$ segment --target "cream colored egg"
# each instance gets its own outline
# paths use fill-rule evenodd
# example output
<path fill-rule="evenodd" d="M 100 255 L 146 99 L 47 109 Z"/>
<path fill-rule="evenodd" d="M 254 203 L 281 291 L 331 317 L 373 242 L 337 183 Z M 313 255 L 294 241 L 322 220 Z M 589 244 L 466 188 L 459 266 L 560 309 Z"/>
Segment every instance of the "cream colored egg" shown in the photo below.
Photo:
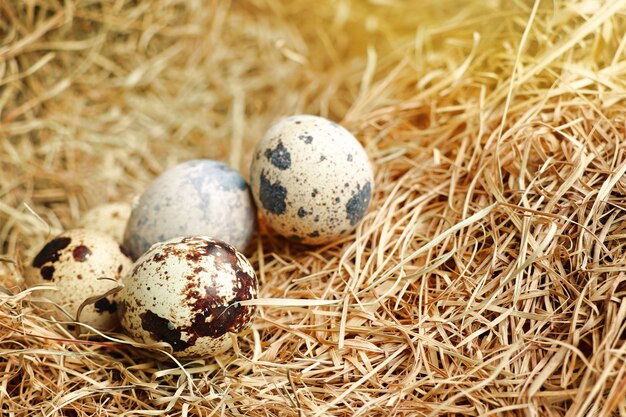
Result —
<path fill-rule="evenodd" d="M 242 306 L 237 302 L 257 298 L 258 284 L 254 270 L 246 258 L 233 247 L 225 243 L 205 237 L 182 237 L 153 245 L 136 263 L 131 274 L 124 281 L 124 287 L 119 294 L 119 313 L 122 326 L 132 338 L 146 343 L 166 342 L 171 345 L 174 355 L 181 358 L 202 357 L 223 352 L 231 346 L 230 333 L 238 333 L 250 326 L 256 311 L 255 306 Z"/>
<path fill-rule="evenodd" d="M 122 242 L 126 225 L 131 213 L 131 204 L 122 202 L 99 205 L 93 208 L 84 213 L 79 224 L 80 228 L 100 231 L 113 237 L 118 242 Z"/>
<path fill-rule="evenodd" d="M 257 145 L 251 166 L 250 178 L 253 195 L 259 209 L 269 225 L 277 232 L 295 241 L 311 244 L 319 244 L 329 242 L 354 230 L 365 214 L 371 201 L 374 183 L 372 166 L 364 149 L 355 137 L 343 127 L 325 118 L 308 115 L 298 115 L 283 119 L 269 129 Z"/>
<path fill-rule="evenodd" d="M 110 236 L 102 232 L 85 229 L 75 229 L 64 232 L 47 243 L 34 258 L 26 270 L 26 283 L 30 286 L 45 284 L 54 284 L 50 290 L 37 291 L 36 295 L 46 298 L 61 307 L 74 318 L 80 306 L 86 299 L 104 294 L 118 285 L 124 275 L 130 272 L 133 263 L 123 252 L 118 243 Z M 81 322 L 103 331 L 114 329 L 117 325 L 117 304 L 112 296 L 107 296 L 84 308 L 80 317 Z M 68 317 L 58 310 L 51 307 L 51 311 L 56 318 L 62 321 L 68 321 Z M 103 280 L 98 278 L 109 278 L 114 280 Z"/>

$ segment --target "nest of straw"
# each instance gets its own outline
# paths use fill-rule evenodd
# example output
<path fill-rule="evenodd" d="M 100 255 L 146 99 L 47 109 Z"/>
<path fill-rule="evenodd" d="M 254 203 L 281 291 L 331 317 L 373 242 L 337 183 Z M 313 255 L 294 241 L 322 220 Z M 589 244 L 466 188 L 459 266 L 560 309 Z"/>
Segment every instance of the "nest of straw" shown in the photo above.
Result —
<path fill-rule="evenodd" d="M 65 1 L 0 1 L 0 411 L 6 416 L 59 415 L 437 416 L 626 416 L 626 179 L 626 25 L 624 1 L 460 2 L 349 1 L 291 2 L 260 0 L 241 2 L 171 0 Z M 177 162 L 200 157 L 224 160 L 247 175 L 252 147 L 274 120 L 291 113 L 317 113 L 341 122 L 362 141 L 376 169 L 376 192 L 371 210 L 353 235 L 323 247 L 295 246 L 264 228 L 253 256 L 265 300 L 252 329 L 239 337 L 235 348 L 219 356 L 181 364 L 168 360 L 154 348 L 133 345 L 120 334 L 96 340 L 76 338 L 30 303 L 37 291 L 23 288 L 21 267 L 52 234 L 75 226 L 84 210 L 107 201 L 128 201 L 156 175 Z"/>

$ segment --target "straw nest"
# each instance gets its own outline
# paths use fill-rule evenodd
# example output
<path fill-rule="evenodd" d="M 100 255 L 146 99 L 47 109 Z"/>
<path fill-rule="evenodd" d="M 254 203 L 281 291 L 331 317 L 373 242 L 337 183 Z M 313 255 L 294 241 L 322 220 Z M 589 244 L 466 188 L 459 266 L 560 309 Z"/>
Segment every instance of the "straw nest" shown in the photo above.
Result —
<path fill-rule="evenodd" d="M 0 2 L 0 242 L 2 246 L 0 306 L 0 411 L 6 416 L 63 415 L 433 416 L 437 415 L 626 416 L 626 211 L 626 83 L 625 1 L 453 2 L 358 1 L 320 2 L 160 0 L 75 1 L 31 0 Z M 252 259 L 262 283 L 263 302 L 253 328 L 240 337 L 234 349 L 216 357 L 180 364 L 167 359 L 165 346 L 136 346 L 119 333 L 98 339 L 75 338 L 31 304 L 38 291 L 21 288 L 21 268 L 45 240 L 62 229 L 74 227 L 85 210 L 104 201 L 129 201 L 158 173 L 180 161 L 201 157 L 225 160 L 247 175 L 251 149 L 268 126 L 280 116 L 302 112 L 320 114 L 341 122 L 361 139 L 376 168 L 376 194 L 371 210 L 354 235 L 323 247 L 294 246 L 264 228 Z"/>

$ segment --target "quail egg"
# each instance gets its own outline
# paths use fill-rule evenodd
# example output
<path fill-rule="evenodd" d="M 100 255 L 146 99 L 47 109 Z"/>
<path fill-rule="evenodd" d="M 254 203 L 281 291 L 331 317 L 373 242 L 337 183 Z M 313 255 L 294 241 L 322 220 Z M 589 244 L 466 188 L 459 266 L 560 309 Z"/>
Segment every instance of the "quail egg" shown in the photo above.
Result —
<path fill-rule="evenodd" d="M 118 242 L 122 243 L 125 227 L 131 212 L 131 205 L 128 203 L 119 202 L 100 205 L 93 208 L 84 213 L 80 221 L 79 226 L 81 228 L 100 231 L 110 235 L 115 238 Z"/>
<path fill-rule="evenodd" d="M 256 311 L 256 306 L 243 306 L 237 302 L 257 298 L 258 284 L 254 270 L 246 258 L 231 245 L 206 237 L 187 236 L 156 244 L 137 261 L 132 272 L 124 281 L 124 287 L 119 294 L 119 313 L 122 326 L 133 339 L 145 342 L 166 342 L 171 345 L 174 355 L 180 358 L 204 357 L 226 351 L 231 345 L 230 333 L 238 333 L 250 326 Z"/>
<path fill-rule="evenodd" d="M 25 271 L 25 279 L 28 286 L 52 283 L 56 289 L 44 290 L 38 294 L 57 304 L 74 318 L 80 306 L 86 299 L 104 294 L 118 285 L 121 278 L 131 270 L 132 262 L 124 253 L 120 246 L 111 236 L 98 231 L 83 229 L 75 229 L 64 232 L 47 243 L 34 258 Z M 83 308 L 80 318 L 81 322 L 103 331 L 111 330 L 118 325 L 116 311 L 118 303 L 109 295 Z M 52 313 L 59 320 L 66 322 L 69 318 L 56 309 Z M 114 280 L 102 279 L 98 278 L 109 278 Z"/>
<path fill-rule="evenodd" d="M 271 228 L 287 238 L 307 244 L 319 244 L 329 242 L 354 230 L 365 214 L 371 201 L 374 183 L 372 166 L 364 149 L 355 137 L 343 127 L 325 118 L 311 115 L 298 115 L 283 119 L 271 127 L 257 145 L 251 166 L 251 187 L 257 206 Z"/>
<path fill-rule="evenodd" d="M 166 171 L 153 181 L 141 196 L 133 209 L 125 231 L 123 245 L 129 252 L 132 258 L 136 260 L 155 243 L 182 236 L 206 235 L 229 243 L 241 251 L 245 251 L 257 230 L 256 209 L 247 183 L 239 173 L 222 162 L 210 160 L 193 160 L 178 165 Z"/>

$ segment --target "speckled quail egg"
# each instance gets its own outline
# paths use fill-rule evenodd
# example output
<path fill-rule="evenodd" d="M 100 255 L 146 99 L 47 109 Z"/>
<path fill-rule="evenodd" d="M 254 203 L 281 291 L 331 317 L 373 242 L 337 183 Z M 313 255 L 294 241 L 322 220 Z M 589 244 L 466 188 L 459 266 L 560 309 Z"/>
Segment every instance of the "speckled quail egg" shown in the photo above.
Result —
<path fill-rule="evenodd" d="M 181 358 L 202 357 L 223 352 L 231 346 L 230 333 L 239 333 L 251 325 L 256 310 L 256 306 L 242 306 L 237 302 L 257 298 L 258 283 L 254 270 L 244 255 L 228 244 L 206 237 L 192 237 L 177 238 L 156 244 L 137 261 L 132 272 L 124 281 L 124 287 L 119 294 L 119 313 L 122 326 L 133 339 L 145 342 L 166 342 L 171 345 L 174 355 Z"/>
<path fill-rule="evenodd" d="M 124 253 L 120 246 L 111 236 L 98 231 L 83 229 L 75 229 L 64 232 L 47 243 L 34 258 L 25 272 L 26 283 L 30 286 L 51 283 L 56 289 L 45 290 L 37 293 L 60 306 L 74 318 L 80 306 L 86 299 L 104 294 L 118 285 L 121 278 L 131 270 L 132 262 Z M 103 331 L 110 330 L 116 327 L 118 323 L 116 311 L 117 305 L 112 296 L 107 296 L 84 308 L 80 317 L 81 322 Z M 53 314 L 58 320 L 67 321 L 68 317 L 55 308 Z M 98 278 L 109 278 L 114 280 L 102 279 Z"/>
<path fill-rule="evenodd" d="M 120 202 L 116 203 L 110 203 L 97 206 L 85 212 L 80 221 L 79 226 L 81 228 L 100 231 L 110 235 L 115 238 L 118 242 L 122 243 L 125 228 L 131 212 L 131 206 L 129 203 Z"/>
<path fill-rule="evenodd" d="M 141 196 L 133 209 L 125 231 L 123 246 L 128 250 L 132 258 L 136 259 L 149 249 L 153 244 L 182 236 L 206 235 L 229 243 L 241 251 L 245 251 L 257 230 L 257 218 L 255 205 L 247 183 L 239 173 L 222 162 L 210 160 L 193 160 L 178 165 L 166 171 L 153 181 Z"/>
<path fill-rule="evenodd" d="M 374 183 L 372 166 L 364 149 L 355 137 L 343 127 L 325 118 L 311 115 L 297 115 L 283 119 L 269 129 L 257 145 L 251 166 L 250 174 L 252 191 L 259 210 L 273 230 L 292 240 L 308 244 L 319 244 L 331 241 L 354 230 L 365 214 L 371 201 Z"/>

